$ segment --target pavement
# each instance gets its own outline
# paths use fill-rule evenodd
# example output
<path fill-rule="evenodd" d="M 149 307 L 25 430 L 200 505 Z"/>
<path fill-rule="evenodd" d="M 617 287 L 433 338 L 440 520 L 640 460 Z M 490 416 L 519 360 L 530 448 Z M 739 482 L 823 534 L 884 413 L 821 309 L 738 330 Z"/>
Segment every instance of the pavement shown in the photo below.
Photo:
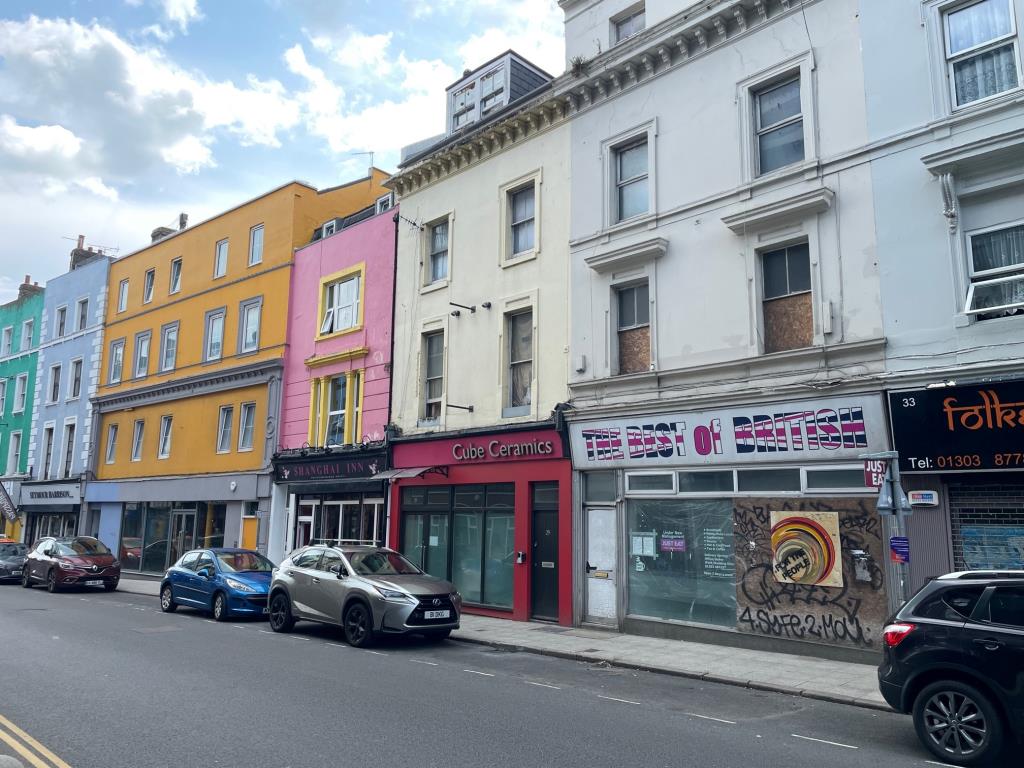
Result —
<path fill-rule="evenodd" d="M 521 622 L 463 614 L 460 630 L 452 634 L 453 640 L 577 661 L 601 663 L 620 668 L 640 670 L 793 695 L 820 700 L 888 711 L 888 707 L 878 691 L 876 666 L 828 660 L 800 655 L 733 648 L 708 644 L 639 636 L 592 628 L 572 628 L 536 622 Z M 159 595 L 159 581 L 123 578 L 118 589 L 127 592 L 155 596 Z"/>
<path fill-rule="evenodd" d="M 577 661 L 473 643 L 388 637 L 365 651 L 347 646 L 336 628 L 301 622 L 288 634 L 272 633 L 263 619 L 215 623 L 206 614 L 184 608 L 162 614 L 153 595 L 128 592 L 143 587 L 130 583 L 115 593 L 86 590 L 49 594 L 40 588 L 0 587 L 0 645 L 4 650 L 3 690 L 18 693 L 0 700 L 0 714 L 55 757 L 25 762 L 27 768 L 143 768 L 241 766 L 310 768 L 373 764 L 478 768 L 482 766 L 557 766 L 565 768 L 629 765 L 716 768 L 757 765 L 793 768 L 861 768 L 865 765 L 894 765 L 926 768 L 930 758 L 916 740 L 910 718 L 894 713 L 588 661 Z M 532 629 L 537 637 L 574 635 Z M 469 617 L 465 635 L 484 625 Z"/>

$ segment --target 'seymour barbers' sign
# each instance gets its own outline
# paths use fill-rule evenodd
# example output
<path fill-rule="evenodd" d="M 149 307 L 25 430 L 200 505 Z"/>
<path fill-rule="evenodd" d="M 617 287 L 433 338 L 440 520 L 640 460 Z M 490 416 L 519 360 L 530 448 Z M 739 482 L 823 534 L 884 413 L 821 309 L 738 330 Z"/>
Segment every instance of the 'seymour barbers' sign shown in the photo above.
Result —
<path fill-rule="evenodd" d="M 877 395 L 863 395 L 700 411 L 680 412 L 586 422 L 570 425 L 574 466 L 579 469 L 630 468 L 740 464 L 774 462 L 856 460 L 861 453 L 885 449 L 886 431 L 882 399 Z"/>

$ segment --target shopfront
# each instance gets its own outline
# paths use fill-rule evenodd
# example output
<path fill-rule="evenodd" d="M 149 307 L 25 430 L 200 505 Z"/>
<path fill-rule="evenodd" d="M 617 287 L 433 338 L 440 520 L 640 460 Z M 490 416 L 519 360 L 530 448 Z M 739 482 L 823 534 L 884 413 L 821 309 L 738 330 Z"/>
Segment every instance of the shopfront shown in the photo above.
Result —
<path fill-rule="evenodd" d="M 456 436 L 398 439 L 392 445 L 392 469 L 385 473 L 391 483 L 391 542 L 411 560 L 432 575 L 451 580 L 462 594 L 468 612 L 519 620 L 532 619 L 572 624 L 572 560 L 571 469 L 561 435 L 546 423 L 513 430 L 468 432 Z"/>
<path fill-rule="evenodd" d="M 20 506 L 24 515 L 25 541 L 30 543 L 46 536 L 73 536 L 79 534 L 79 522 L 82 496 L 80 481 L 23 481 L 21 485 Z"/>
<path fill-rule="evenodd" d="M 360 544 L 383 545 L 386 539 L 386 481 L 373 477 L 387 468 L 387 454 L 382 444 L 371 449 L 294 449 L 276 454 L 273 461 L 275 482 L 278 488 L 284 488 L 287 495 L 287 506 L 279 512 L 288 517 L 285 553 L 310 544 Z"/>
<path fill-rule="evenodd" d="M 580 542 L 575 561 L 585 576 L 575 607 L 576 621 L 644 633 L 723 641 L 709 632 L 717 630 L 748 638 L 727 644 L 768 645 L 787 639 L 864 649 L 877 648 L 886 610 L 882 524 L 875 510 L 875 492 L 867 488 L 860 454 L 887 448 L 886 425 L 881 395 L 872 394 L 706 410 L 612 417 L 569 424 L 580 501 L 576 511 Z"/>
<path fill-rule="evenodd" d="M 89 512 L 86 526 L 118 556 L 123 570 L 147 573 L 161 573 L 188 551 L 195 548 L 248 546 L 259 548 L 262 541 L 258 528 L 251 544 L 245 541 L 245 521 L 258 521 L 269 513 L 270 475 L 234 474 L 183 478 L 149 478 L 139 481 L 95 481 L 87 484 L 85 497 Z"/>
<path fill-rule="evenodd" d="M 955 569 L 1024 569 L 1024 380 L 1010 380 L 966 386 L 942 386 L 889 393 L 894 445 L 900 456 L 900 467 L 916 508 L 907 525 L 912 541 L 911 566 L 912 588 L 931 576 Z"/>

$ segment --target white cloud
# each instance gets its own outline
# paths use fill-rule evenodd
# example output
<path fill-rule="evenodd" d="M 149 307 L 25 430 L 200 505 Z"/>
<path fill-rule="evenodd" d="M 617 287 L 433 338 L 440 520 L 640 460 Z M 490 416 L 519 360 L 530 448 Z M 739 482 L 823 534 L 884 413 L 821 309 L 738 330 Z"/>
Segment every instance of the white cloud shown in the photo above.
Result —
<path fill-rule="evenodd" d="M 512 49 L 536 65 L 553 75 L 557 75 L 565 71 L 563 19 L 562 13 L 552 0 L 518 0 L 494 5 L 498 15 L 495 23 L 467 39 L 458 49 L 464 68 L 474 69 L 506 50 Z"/>
<path fill-rule="evenodd" d="M 33 127 L 19 125 L 10 115 L 0 115 L 0 151 L 21 157 L 50 154 L 63 159 L 71 159 L 81 151 L 82 140 L 69 130 L 60 125 L 41 125 Z"/>
<path fill-rule="evenodd" d="M 161 155 L 166 162 L 174 167 L 179 174 L 196 174 L 203 168 L 216 166 L 210 147 L 204 140 L 196 136 L 190 135 L 183 138 L 174 144 L 161 150 Z"/>
<path fill-rule="evenodd" d="M 141 31 L 142 35 L 146 36 L 150 36 L 155 38 L 162 42 L 167 42 L 174 38 L 174 32 L 166 29 L 158 24 L 153 24 L 143 28 Z"/>
<path fill-rule="evenodd" d="M 344 67 L 369 70 L 379 76 L 386 75 L 391 67 L 390 57 L 388 53 L 393 36 L 392 32 L 369 35 L 356 30 L 351 30 L 341 46 L 332 51 L 332 56 L 335 61 Z"/>
<path fill-rule="evenodd" d="M 186 33 L 190 23 L 202 19 L 203 15 L 200 10 L 198 4 L 198 0 L 161 0 L 164 16 L 169 22 L 177 24 L 182 33 Z"/>

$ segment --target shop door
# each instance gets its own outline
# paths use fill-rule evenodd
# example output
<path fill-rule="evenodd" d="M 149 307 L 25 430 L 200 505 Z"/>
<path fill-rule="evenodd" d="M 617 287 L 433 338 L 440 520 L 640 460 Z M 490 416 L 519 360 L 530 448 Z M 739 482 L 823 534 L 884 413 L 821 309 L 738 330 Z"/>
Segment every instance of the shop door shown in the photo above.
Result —
<path fill-rule="evenodd" d="M 168 566 L 176 562 L 184 554 L 194 548 L 195 512 L 173 512 L 171 519 L 171 531 Z"/>
<path fill-rule="evenodd" d="M 617 600 L 616 577 L 617 568 L 616 529 L 616 512 L 614 508 L 586 508 L 585 513 L 586 526 L 585 601 L 584 618 L 585 622 L 609 625 L 617 625 Z"/>
<path fill-rule="evenodd" d="M 558 530 L 558 512 L 550 510 L 534 511 L 532 522 L 531 593 L 531 614 L 533 618 L 557 621 L 559 612 L 558 597 Z"/>

